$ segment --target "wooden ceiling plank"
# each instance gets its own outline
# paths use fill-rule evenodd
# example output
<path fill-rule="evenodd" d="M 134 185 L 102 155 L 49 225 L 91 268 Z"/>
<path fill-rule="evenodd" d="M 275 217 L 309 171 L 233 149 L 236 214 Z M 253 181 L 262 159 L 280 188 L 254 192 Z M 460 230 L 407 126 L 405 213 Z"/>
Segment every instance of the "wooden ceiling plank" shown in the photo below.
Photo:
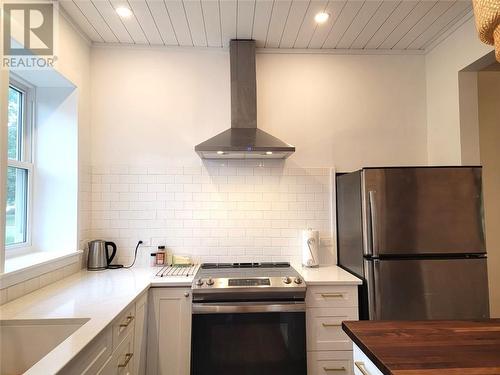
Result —
<path fill-rule="evenodd" d="M 123 24 L 120 18 L 113 7 L 109 1 L 99 1 L 93 0 L 94 6 L 95 6 L 105 22 L 112 31 L 117 38 L 120 43 L 134 43 L 132 38 Z"/>
<path fill-rule="evenodd" d="M 351 24 L 342 37 L 336 47 L 340 49 L 349 49 L 354 41 L 364 29 L 375 14 L 381 5 L 383 1 L 366 1 Z"/>
<path fill-rule="evenodd" d="M 453 1 L 438 1 L 436 5 L 423 17 L 419 21 L 395 44 L 393 48 L 398 50 L 407 49 L 411 43 L 429 27 L 435 20 L 441 16 L 453 5 Z"/>
<path fill-rule="evenodd" d="M 208 47 L 222 47 L 221 30 L 221 26 L 219 5 L 219 1 L 215 0 L 211 1 L 203 1 L 201 2 L 204 20 L 207 40 Z"/>
<path fill-rule="evenodd" d="M 96 30 L 106 43 L 117 43 L 118 41 L 117 37 L 113 33 L 109 26 L 108 26 L 103 18 L 93 3 L 89 0 L 79 0 L 74 2 Z"/>
<path fill-rule="evenodd" d="M 255 5 L 255 11 L 254 18 L 253 22 L 252 39 L 256 40 L 256 47 L 262 48 L 265 46 L 272 10 L 274 4 L 274 0 L 256 0 Z"/>
<path fill-rule="evenodd" d="M 237 0 L 237 31 L 236 35 L 238 39 L 252 39 L 253 24 L 255 12 L 255 0 Z"/>
<path fill-rule="evenodd" d="M 438 37 L 443 32 L 448 28 L 447 26 L 451 23 L 457 18 L 461 18 L 462 13 L 464 15 L 470 8 L 470 3 L 465 1 L 456 1 L 444 14 L 437 19 L 423 32 L 406 48 L 411 49 L 423 49 L 425 44 Z"/>
<path fill-rule="evenodd" d="M 135 14 L 131 17 L 127 18 L 120 18 L 120 20 L 124 26 L 131 37 L 134 43 L 148 45 L 149 41 L 140 25 L 136 15 Z M 133 10 L 129 2 L 125 0 L 110 0 L 111 6 L 115 9 L 121 6 L 129 8 L 133 11 Z"/>
<path fill-rule="evenodd" d="M 88 38 L 91 41 L 100 43 L 104 42 L 104 40 L 93 26 L 86 17 L 77 5 L 72 1 L 64 1 L 60 3 L 62 7 L 73 21 Z"/>
<path fill-rule="evenodd" d="M 313 25 L 313 31 L 307 42 L 305 47 L 310 48 L 321 48 L 324 44 L 332 28 L 336 23 L 338 18 L 342 13 L 346 3 L 346 1 L 340 1 L 332 0 L 334 1 L 329 1 L 324 9 L 330 16 L 328 20 L 324 24 L 318 25 L 314 20 L 314 15 L 319 11 L 315 11 L 314 14 L 308 15 L 307 21 Z"/>
<path fill-rule="evenodd" d="M 150 45 L 165 45 L 156 23 L 152 15 L 152 11 L 150 9 L 148 5 L 145 0 L 129 0 L 130 5 L 133 12 L 138 22 Z"/>
<path fill-rule="evenodd" d="M 414 26 L 436 5 L 436 1 L 421 1 L 408 15 L 393 31 L 381 44 L 378 48 L 381 49 L 393 49 L 398 41 L 400 41 L 412 28 Z"/>
<path fill-rule="evenodd" d="M 180 46 L 194 46 L 193 42 L 185 11 L 183 4 L 181 0 L 165 0 L 166 7 L 170 17 L 178 42 Z"/>
<path fill-rule="evenodd" d="M 290 10 L 281 39 L 279 44 L 279 48 L 292 48 L 294 45 L 298 35 L 300 29 L 303 22 L 304 22 L 307 11 L 310 4 L 310 0 L 293 0 Z"/>
<path fill-rule="evenodd" d="M 168 13 L 164 2 L 156 0 L 147 0 L 147 3 L 162 39 L 165 45 L 170 46 L 175 46 L 179 45 Z"/>
<path fill-rule="evenodd" d="M 419 3 L 419 1 L 411 0 L 409 1 L 403 0 L 392 13 L 366 44 L 364 47 L 366 49 L 377 49 L 397 27 Z"/>
<path fill-rule="evenodd" d="M 363 49 L 368 42 L 395 10 L 401 1 L 382 1 L 382 3 L 373 16 L 368 22 L 364 28 L 356 38 L 351 45 L 350 48 L 355 49 Z"/>
<path fill-rule="evenodd" d="M 192 38 L 194 46 L 201 47 L 206 47 L 208 43 L 207 42 L 207 37 L 205 29 L 205 25 L 203 13 L 203 10 L 201 6 L 201 2 L 198 0 L 189 0 L 187 1 L 183 1 L 186 15 Z"/>
<path fill-rule="evenodd" d="M 219 6 L 220 6 L 221 29 L 222 35 L 222 40 L 223 46 L 228 46 L 231 39 L 235 39 L 237 32 L 237 0 L 220 0 Z"/>
<path fill-rule="evenodd" d="M 330 31 L 330 32 L 322 47 L 323 48 L 332 49 L 336 47 L 340 40 L 355 18 L 362 7 L 364 2 L 360 1 L 347 1 L 344 8 Z"/>
<path fill-rule="evenodd" d="M 271 48 L 278 48 L 284 29 L 286 22 L 290 12 L 292 0 L 281 0 L 279 1 L 275 1 L 271 17 L 268 33 L 266 40 L 266 47 Z"/>

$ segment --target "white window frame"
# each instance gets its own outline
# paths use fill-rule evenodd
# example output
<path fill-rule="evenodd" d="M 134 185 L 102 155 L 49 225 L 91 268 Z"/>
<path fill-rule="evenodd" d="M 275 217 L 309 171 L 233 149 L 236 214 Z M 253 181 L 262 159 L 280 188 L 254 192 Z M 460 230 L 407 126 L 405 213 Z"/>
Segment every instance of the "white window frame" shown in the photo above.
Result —
<path fill-rule="evenodd" d="M 34 166 L 35 128 L 36 92 L 35 87 L 13 73 L 10 73 L 9 86 L 23 93 L 23 108 L 22 112 L 23 120 L 21 151 L 21 161 L 7 158 L 7 166 L 19 168 L 27 170 L 27 182 L 26 223 L 26 242 L 5 245 L 6 257 L 17 256 L 32 251 L 32 208 Z"/>

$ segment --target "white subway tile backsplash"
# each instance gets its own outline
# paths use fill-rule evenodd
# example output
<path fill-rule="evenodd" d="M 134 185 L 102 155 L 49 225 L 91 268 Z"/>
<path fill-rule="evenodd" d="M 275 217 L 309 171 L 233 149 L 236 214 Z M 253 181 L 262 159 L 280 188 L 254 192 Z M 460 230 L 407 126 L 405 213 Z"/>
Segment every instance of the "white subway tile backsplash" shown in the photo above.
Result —
<path fill-rule="evenodd" d="M 205 161 L 201 167 L 125 166 L 97 166 L 92 168 L 92 192 L 91 237 L 101 237 L 120 243 L 119 262 L 131 260 L 136 241 L 140 239 L 154 251 L 157 245 L 165 245 L 175 253 L 192 255 L 200 261 L 266 261 L 300 260 L 301 244 L 300 230 L 312 227 L 320 230 L 323 247 L 331 249 L 334 244 L 331 233 L 330 212 L 330 168 L 285 168 L 282 161 L 240 160 L 223 161 Z M 149 261 L 145 255 L 143 261 Z"/>

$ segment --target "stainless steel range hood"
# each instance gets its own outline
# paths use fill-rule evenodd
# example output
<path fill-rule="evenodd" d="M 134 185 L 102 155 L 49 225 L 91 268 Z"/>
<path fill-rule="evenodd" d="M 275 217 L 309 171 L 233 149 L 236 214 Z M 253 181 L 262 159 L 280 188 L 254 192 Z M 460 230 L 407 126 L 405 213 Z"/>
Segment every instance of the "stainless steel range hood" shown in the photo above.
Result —
<path fill-rule="evenodd" d="M 290 145 L 271 135 L 257 128 L 256 81 L 255 56 L 255 40 L 231 40 L 230 47 L 231 93 L 231 128 L 195 146 L 195 150 L 202 159 L 257 159 L 266 158 L 283 159 L 295 152 L 295 147 Z"/>

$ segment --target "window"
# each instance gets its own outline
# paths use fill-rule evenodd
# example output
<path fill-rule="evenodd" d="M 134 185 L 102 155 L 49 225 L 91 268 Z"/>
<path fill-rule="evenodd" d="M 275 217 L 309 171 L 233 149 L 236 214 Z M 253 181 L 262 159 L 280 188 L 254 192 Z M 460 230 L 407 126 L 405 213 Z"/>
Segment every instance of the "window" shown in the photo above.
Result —
<path fill-rule="evenodd" d="M 6 234 L 5 243 L 7 248 L 22 247 L 29 247 L 30 239 L 29 229 L 30 225 L 30 211 L 31 183 L 33 171 L 32 156 L 32 141 L 33 113 L 32 109 L 33 97 L 33 88 L 14 80 L 10 80 L 8 96 L 8 146 L 7 150 L 8 156 L 7 183 L 6 222 Z"/>

